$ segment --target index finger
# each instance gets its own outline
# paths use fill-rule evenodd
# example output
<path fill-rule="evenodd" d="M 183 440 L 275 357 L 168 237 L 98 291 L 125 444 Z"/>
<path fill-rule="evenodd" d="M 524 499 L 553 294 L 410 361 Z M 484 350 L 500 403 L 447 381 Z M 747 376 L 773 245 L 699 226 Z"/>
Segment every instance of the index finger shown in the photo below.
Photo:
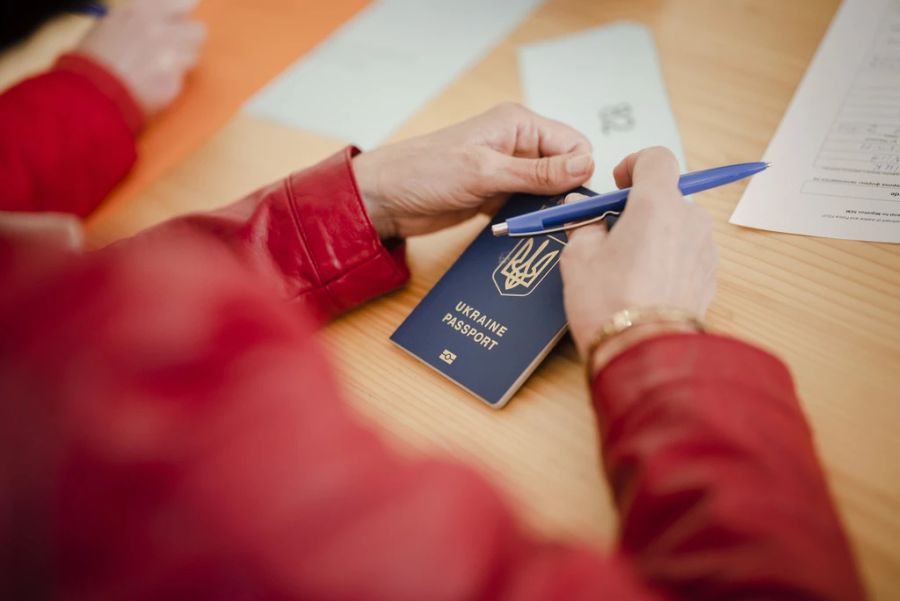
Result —
<path fill-rule="evenodd" d="M 519 156 L 537 158 L 569 154 L 592 154 L 592 146 L 589 140 L 577 130 L 559 121 L 542 116 L 520 105 L 507 105 L 499 108 L 513 113 L 517 128 L 515 155 Z"/>
<path fill-rule="evenodd" d="M 604 221 L 596 224 L 582 225 L 566 230 L 568 242 L 571 243 L 577 239 L 580 243 L 597 245 L 602 242 L 606 237 L 607 233 L 607 225 Z M 564 200 L 565 205 L 581 201 L 589 197 L 579 193 L 569 193 Z"/>
<path fill-rule="evenodd" d="M 630 184 L 633 190 L 629 197 L 629 202 L 655 202 L 673 195 L 680 196 L 680 192 L 678 188 L 679 172 L 679 164 L 671 151 L 663 147 L 653 147 L 628 156 L 614 169 L 617 185 Z"/>
<path fill-rule="evenodd" d="M 616 185 L 620 189 L 632 186 L 632 172 L 639 153 L 635 152 L 628 155 L 617 164 L 613 170 L 613 175 Z"/>
<path fill-rule="evenodd" d="M 572 153 L 577 154 L 592 154 L 592 146 L 589 140 L 577 130 L 561 122 L 533 113 L 532 118 L 539 132 L 539 146 L 540 156 L 552 156 Z"/>

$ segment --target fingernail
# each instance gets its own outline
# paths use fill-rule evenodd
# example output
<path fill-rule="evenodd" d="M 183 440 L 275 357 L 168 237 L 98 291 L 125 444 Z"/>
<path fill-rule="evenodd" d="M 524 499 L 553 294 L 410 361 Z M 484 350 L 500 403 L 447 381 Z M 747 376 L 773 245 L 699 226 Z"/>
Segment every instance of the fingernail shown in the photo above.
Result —
<path fill-rule="evenodd" d="M 593 161 L 592 156 L 588 154 L 584 154 L 570 158 L 566 163 L 566 170 L 569 175 L 574 176 L 578 176 L 586 174 L 592 165 Z"/>

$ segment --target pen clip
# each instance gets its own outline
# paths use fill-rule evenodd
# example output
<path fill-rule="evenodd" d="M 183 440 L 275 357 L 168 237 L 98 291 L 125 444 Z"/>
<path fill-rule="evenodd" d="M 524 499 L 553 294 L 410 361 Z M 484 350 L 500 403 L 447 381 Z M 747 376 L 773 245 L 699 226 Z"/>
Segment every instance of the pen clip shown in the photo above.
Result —
<path fill-rule="evenodd" d="M 564 231 L 568 231 L 601 221 L 610 216 L 619 216 L 622 212 L 609 210 L 598 216 L 585 220 L 577 222 L 572 222 L 553 228 L 533 232 L 519 233 L 510 233 L 508 237 L 526 237 L 542 235 Z"/>

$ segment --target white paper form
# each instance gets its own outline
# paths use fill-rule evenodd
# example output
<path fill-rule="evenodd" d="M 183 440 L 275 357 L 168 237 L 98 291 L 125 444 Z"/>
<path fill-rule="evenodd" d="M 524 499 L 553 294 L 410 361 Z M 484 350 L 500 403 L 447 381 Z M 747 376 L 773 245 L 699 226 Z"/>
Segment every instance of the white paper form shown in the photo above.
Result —
<path fill-rule="evenodd" d="M 611 169 L 625 156 L 648 146 L 660 145 L 668 147 L 675 153 L 683 170 L 685 166 L 682 145 L 661 74 L 656 49 L 650 32 L 640 24 L 623 22 L 524 46 L 519 49 L 519 61 L 525 102 L 531 109 L 576 128 L 590 139 L 594 147 L 595 173 L 589 185 L 598 193 L 616 189 Z"/>
<path fill-rule="evenodd" d="M 369 147 L 381 142 L 414 113 L 503 39 L 540 4 L 542 0 L 511 0 L 495 1 L 471 0 L 376 0 L 315 49 L 298 61 L 249 101 L 245 109 L 250 114 L 327 136 Z"/>
<path fill-rule="evenodd" d="M 784 232 L 869 241 L 900 242 L 900 0 L 845 0 L 835 17 L 763 158 L 773 163 L 772 168 L 752 179 L 732 217 L 732 224 Z"/>

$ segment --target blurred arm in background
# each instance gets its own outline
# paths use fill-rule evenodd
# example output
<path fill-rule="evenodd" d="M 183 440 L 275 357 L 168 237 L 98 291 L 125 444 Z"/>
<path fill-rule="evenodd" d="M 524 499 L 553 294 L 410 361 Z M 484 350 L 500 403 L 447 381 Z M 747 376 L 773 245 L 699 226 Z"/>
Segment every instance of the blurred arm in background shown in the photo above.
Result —
<path fill-rule="evenodd" d="M 135 141 L 146 120 L 168 105 L 181 90 L 186 72 L 194 65 L 205 34 L 204 26 L 189 19 L 189 12 L 197 0 L 132 0 L 98 22 L 74 52 L 62 56 L 51 70 L 20 83 L 0 95 L 0 211 L 57 211 L 86 217 L 130 170 L 136 159 Z"/>

